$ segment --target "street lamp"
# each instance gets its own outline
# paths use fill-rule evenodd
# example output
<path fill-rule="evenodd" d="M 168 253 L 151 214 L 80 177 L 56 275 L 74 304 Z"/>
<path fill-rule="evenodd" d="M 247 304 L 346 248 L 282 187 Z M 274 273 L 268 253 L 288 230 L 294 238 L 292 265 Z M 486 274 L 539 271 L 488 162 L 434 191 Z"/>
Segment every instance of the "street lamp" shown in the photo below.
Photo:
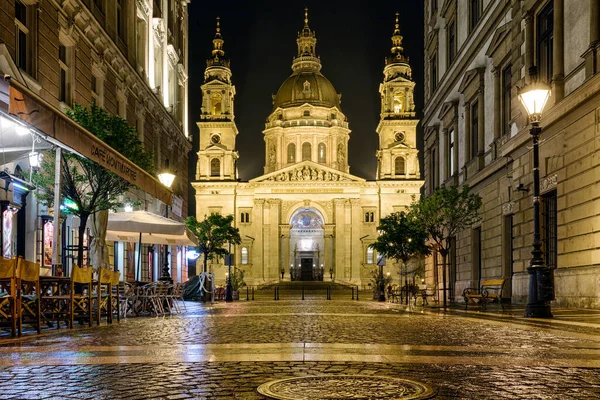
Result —
<path fill-rule="evenodd" d="M 550 95 L 550 88 L 546 84 L 537 81 L 537 69 L 533 67 L 529 69 L 532 83 L 519 91 L 518 96 L 526 110 L 531 124 L 530 133 L 532 137 L 533 145 L 533 199 L 534 225 L 532 258 L 527 269 L 530 277 L 529 286 L 528 303 L 526 307 L 525 317 L 542 318 L 552 318 L 550 302 L 554 297 L 553 271 L 545 265 L 540 234 L 540 204 L 539 149 L 539 137 L 542 130 L 539 124 L 543 110 Z"/>
<path fill-rule="evenodd" d="M 160 281 L 164 281 L 173 282 L 169 273 L 169 261 L 168 259 L 169 253 L 167 249 L 167 243 L 164 246 L 164 263 L 161 276 L 159 279 Z M 164 171 L 158 175 L 159 181 L 166 187 L 170 189 L 175 178 L 175 175 L 167 171 Z M 165 218 L 168 218 L 168 204 L 165 204 Z"/>
<path fill-rule="evenodd" d="M 232 292 L 231 271 L 231 242 L 228 242 L 228 253 L 227 257 L 228 265 L 227 282 L 226 287 L 226 296 L 225 301 L 227 302 L 231 302 L 233 301 Z"/>

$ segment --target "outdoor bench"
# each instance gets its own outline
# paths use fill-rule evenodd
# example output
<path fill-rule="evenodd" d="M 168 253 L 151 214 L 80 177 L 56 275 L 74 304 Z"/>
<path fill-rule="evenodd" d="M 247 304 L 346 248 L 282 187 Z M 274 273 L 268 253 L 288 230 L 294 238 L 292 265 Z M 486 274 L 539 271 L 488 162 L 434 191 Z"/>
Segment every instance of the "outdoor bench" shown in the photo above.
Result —
<path fill-rule="evenodd" d="M 486 310 L 487 303 L 490 303 L 495 301 L 499 301 L 504 311 L 504 306 L 501 300 L 502 295 L 505 283 L 506 283 L 507 279 L 493 279 L 491 280 L 485 280 L 481 282 L 480 288 L 467 288 L 463 290 L 463 295 L 465 302 L 465 309 L 468 309 L 468 305 L 469 301 L 480 302 L 482 310 Z"/>

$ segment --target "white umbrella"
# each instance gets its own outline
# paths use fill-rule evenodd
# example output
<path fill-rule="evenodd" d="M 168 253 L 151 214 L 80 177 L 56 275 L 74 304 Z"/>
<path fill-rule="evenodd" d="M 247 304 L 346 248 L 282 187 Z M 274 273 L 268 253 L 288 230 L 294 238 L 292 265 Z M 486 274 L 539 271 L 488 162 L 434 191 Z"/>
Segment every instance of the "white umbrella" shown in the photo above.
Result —
<path fill-rule="evenodd" d="M 179 245 L 182 246 L 195 246 L 197 243 L 196 238 L 192 235 L 190 231 L 186 229 L 182 235 L 172 235 L 148 233 L 141 233 L 141 242 L 148 244 Z M 127 242 L 140 243 L 140 233 L 108 230 L 106 238 L 111 241 Z"/>
<path fill-rule="evenodd" d="M 147 233 L 169 235 L 183 235 L 187 229 L 183 223 L 176 221 L 145 211 L 134 211 L 130 212 L 126 212 L 110 213 L 108 220 L 108 231 L 116 231 L 140 233 Z"/>

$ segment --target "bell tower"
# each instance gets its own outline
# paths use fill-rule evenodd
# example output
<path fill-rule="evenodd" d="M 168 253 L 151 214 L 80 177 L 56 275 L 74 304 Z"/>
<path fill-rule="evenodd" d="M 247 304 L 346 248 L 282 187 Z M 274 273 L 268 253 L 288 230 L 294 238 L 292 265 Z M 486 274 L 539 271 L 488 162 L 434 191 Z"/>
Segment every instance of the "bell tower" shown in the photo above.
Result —
<path fill-rule="evenodd" d="M 381 99 L 381 106 L 380 121 L 376 130 L 379 136 L 379 149 L 377 153 L 378 164 L 377 179 L 420 179 L 418 156 L 418 151 L 416 147 L 416 128 L 419 121 L 416 117 L 413 93 L 416 84 L 412 79 L 412 73 L 408 57 L 405 56 L 399 26 L 399 13 L 396 13 L 395 27 L 392 38 L 391 55 L 385 59 L 384 79 L 379 88 Z"/>
<path fill-rule="evenodd" d="M 238 153 L 235 148 L 238 130 L 234 121 L 234 107 L 235 87 L 231 82 L 232 73 L 230 67 L 230 60 L 226 58 L 223 48 L 224 41 L 221 34 L 220 20 L 217 16 L 216 31 L 211 58 L 207 59 L 207 67 L 204 74 L 204 83 L 201 87 L 202 93 L 202 103 L 200 120 L 197 124 L 200 131 L 199 149 L 196 176 L 196 180 L 237 180 L 237 165 Z"/>

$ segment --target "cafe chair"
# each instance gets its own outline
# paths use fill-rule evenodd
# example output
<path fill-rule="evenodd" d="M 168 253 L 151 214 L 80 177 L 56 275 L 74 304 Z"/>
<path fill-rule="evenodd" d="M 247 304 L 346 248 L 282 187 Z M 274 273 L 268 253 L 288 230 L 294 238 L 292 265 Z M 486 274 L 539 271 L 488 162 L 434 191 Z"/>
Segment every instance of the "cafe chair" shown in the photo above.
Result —
<path fill-rule="evenodd" d="M 19 306 L 17 292 L 17 259 L 15 258 L 10 259 L 0 258 L 0 326 L 9 326 L 11 329 L 11 336 L 15 338 L 17 331 L 17 323 Z"/>
<path fill-rule="evenodd" d="M 120 322 L 121 312 L 122 308 L 125 302 L 125 308 L 127 303 L 125 297 L 123 296 L 124 290 L 124 286 L 121 286 L 120 277 L 120 272 L 116 271 L 111 271 L 111 311 L 111 323 L 112 321 L 112 316 L 116 313 L 117 321 Z"/>
<path fill-rule="evenodd" d="M 98 280 L 96 283 L 96 322 L 99 326 L 102 315 L 106 315 L 107 323 L 112 323 L 112 308 L 113 304 L 112 297 L 112 288 L 113 272 L 107 269 L 101 268 L 98 271 Z"/>
<path fill-rule="evenodd" d="M 25 323 L 35 327 L 38 333 L 41 333 L 41 313 L 40 290 L 40 265 L 36 263 L 24 260 L 23 258 L 19 258 L 17 268 L 17 287 L 19 292 L 20 314 L 18 324 L 18 333 L 20 337 L 22 333 L 22 325 Z"/>
<path fill-rule="evenodd" d="M 76 266 L 73 266 L 71 285 L 71 310 L 70 328 L 73 328 L 73 323 L 76 318 L 82 323 L 87 319 L 89 326 L 92 326 L 93 317 L 92 310 L 92 268 L 80 268 Z"/>

